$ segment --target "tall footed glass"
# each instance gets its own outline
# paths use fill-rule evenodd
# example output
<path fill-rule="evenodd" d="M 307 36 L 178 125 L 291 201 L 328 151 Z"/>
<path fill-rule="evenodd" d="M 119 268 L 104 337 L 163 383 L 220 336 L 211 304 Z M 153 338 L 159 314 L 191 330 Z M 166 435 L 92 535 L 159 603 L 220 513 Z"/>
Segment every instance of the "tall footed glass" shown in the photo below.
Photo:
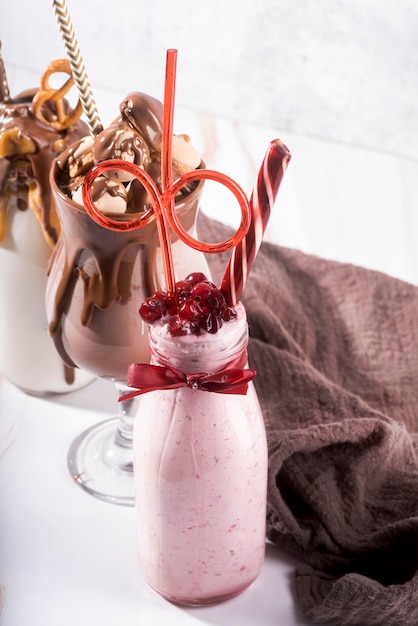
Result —
<path fill-rule="evenodd" d="M 50 182 L 61 224 L 61 234 L 50 262 L 46 293 L 46 306 L 50 332 L 63 362 L 113 382 L 119 395 L 127 391 L 125 385 L 129 363 L 149 361 L 148 328 L 137 313 L 142 301 L 164 285 L 164 275 L 157 226 L 155 220 L 138 229 L 113 231 L 96 223 L 84 209 L 59 188 L 59 167 L 56 161 L 51 170 Z M 92 495 L 109 502 L 125 505 L 134 505 L 133 456 L 132 445 L 133 417 L 137 410 L 136 399 L 119 402 L 120 415 L 85 431 L 73 443 L 69 451 L 68 462 L 71 475 L 81 487 Z M 173 251 L 176 279 L 182 279 L 192 270 L 209 273 L 205 255 L 173 237 Z M 203 183 L 199 181 L 189 193 L 176 202 L 175 207 L 180 223 L 193 236 Z M 135 214 L 129 214 L 130 220 L 136 218 Z M 113 219 L 125 219 L 114 215 Z"/>

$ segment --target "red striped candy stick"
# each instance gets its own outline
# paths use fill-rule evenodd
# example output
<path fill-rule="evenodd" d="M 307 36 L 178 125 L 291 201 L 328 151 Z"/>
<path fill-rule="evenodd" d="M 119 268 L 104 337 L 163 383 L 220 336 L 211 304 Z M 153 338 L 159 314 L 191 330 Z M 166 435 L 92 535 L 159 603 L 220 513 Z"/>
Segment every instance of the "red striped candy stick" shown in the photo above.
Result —
<path fill-rule="evenodd" d="M 240 299 L 244 289 L 253 263 L 260 246 L 270 215 L 275 200 L 282 180 L 291 157 L 290 150 L 277 138 L 270 143 L 259 171 L 256 183 L 249 202 L 251 218 L 249 230 L 243 239 L 233 250 L 232 255 L 221 283 L 221 290 L 230 305 L 235 305 Z"/>

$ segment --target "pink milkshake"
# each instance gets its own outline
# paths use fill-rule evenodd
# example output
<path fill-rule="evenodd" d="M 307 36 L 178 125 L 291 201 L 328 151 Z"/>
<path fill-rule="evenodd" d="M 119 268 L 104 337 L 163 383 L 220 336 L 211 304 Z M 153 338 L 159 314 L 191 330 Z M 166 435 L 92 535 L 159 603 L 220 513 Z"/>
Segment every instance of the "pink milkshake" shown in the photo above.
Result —
<path fill-rule="evenodd" d="M 151 325 L 150 344 L 153 365 L 174 367 L 174 372 L 187 373 L 187 383 L 177 388 L 161 389 L 142 395 L 134 435 L 136 497 L 139 556 L 147 582 L 166 599 L 183 605 L 202 605 L 215 603 L 233 597 L 249 586 L 258 575 L 264 559 L 267 467 L 267 448 L 264 424 L 253 382 L 247 379 L 242 385 L 248 390 L 245 396 L 239 385 L 227 394 L 201 390 L 236 376 L 239 368 L 248 373 L 246 362 L 248 331 L 244 307 L 240 304 L 233 308 L 219 303 L 220 293 L 213 285 L 212 291 L 197 287 L 200 298 L 187 297 L 180 307 L 183 313 L 168 316 L 165 312 L 159 321 Z M 148 319 L 159 317 L 156 311 L 161 303 L 157 294 L 157 299 L 148 299 L 148 311 L 141 310 Z M 201 372 L 209 374 L 221 372 L 215 379 L 202 377 Z M 222 313 L 214 315 L 208 310 L 213 306 L 222 309 Z M 153 370 L 159 375 L 160 367 Z"/>

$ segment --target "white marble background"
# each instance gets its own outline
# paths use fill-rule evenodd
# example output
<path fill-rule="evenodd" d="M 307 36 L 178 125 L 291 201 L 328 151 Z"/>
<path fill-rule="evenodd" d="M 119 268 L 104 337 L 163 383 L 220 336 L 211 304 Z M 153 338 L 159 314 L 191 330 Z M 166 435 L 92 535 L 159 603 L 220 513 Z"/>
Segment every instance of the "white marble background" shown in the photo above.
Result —
<path fill-rule="evenodd" d="M 249 192 L 269 140 L 277 136 L 284 140 L 292 151 L 293 158 L 280 191 L 266 237 L 283 244 L 327 257 L 372 267 L 418 284 L 418 45 L 418 5 L 415 0 L 303 0 L 261 0 L 257 2 L 208 0 L 204 3 L 188 0 L 162 1 L 68 0 L 68 5 L 103 123 L 107 123 L 117 115 L 118 104 L 129 91 L 144 91 L 162 99 L 166 48 L 178 48 L 175 132 L 188 132 L 209 166 L 230 174 Z M 35 14 L 32 0 L 2 1 L 0 5 L 0 36 L 12 94 L 38 84 L 39 76 L 51 59 L 66 56 L 50 1 L 37 2 Z M 210 183 L 202 206 L 205 212 L 234 224 L 238 216 Z"/>

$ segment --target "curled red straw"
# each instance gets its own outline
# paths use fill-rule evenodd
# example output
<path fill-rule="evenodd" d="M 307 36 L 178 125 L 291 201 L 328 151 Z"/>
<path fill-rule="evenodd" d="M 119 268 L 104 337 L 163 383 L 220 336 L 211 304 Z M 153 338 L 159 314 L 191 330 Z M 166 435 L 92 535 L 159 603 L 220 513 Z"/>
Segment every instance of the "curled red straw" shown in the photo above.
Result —
<path fill-rule="evenodd" d="M 84 207 L 91 218 L 103 227 L 116 231 L 128 231 L 138 229 L 156 219 L 163 261 L 167 293 L 172 294 L 175 289 L 175 275 L 169 227 L 185 243 L 198 251 L 211 253 L 222 252 L 238 246 L 246 234 L 250 226 L 250 210 L 248 200 L 243 190 L 234 180 L 220 172 L 207 169 L 198 169 L 184 174 L 173 182 L 172 165 L 172 143 L 177 51 L 172 48 L 167 51 L 162 133 L 161 166 L 162 194 L 159 190 L 154 180 L 141 168 L 135 164 L 119 159 L 112 159 L 98 163 L 87 173 L 83 183 L 82 194 Z M 241 223 L 236 233 L 223 242 L 211 243 L 202 242 L 189 234 L 180 223 L 175 208 L 175 196 L 188 183 L 200 180 L 212 180 L 225 186 L 233 193 L 241 209 Z M 92 187 L 95 179 L 104 172 L 113 170 L 125 170 L 138 179 L 150 195 L 152 209 L 131 220 L 114 219 L 104 214 L 95 206 L 92 196 Z"/>

